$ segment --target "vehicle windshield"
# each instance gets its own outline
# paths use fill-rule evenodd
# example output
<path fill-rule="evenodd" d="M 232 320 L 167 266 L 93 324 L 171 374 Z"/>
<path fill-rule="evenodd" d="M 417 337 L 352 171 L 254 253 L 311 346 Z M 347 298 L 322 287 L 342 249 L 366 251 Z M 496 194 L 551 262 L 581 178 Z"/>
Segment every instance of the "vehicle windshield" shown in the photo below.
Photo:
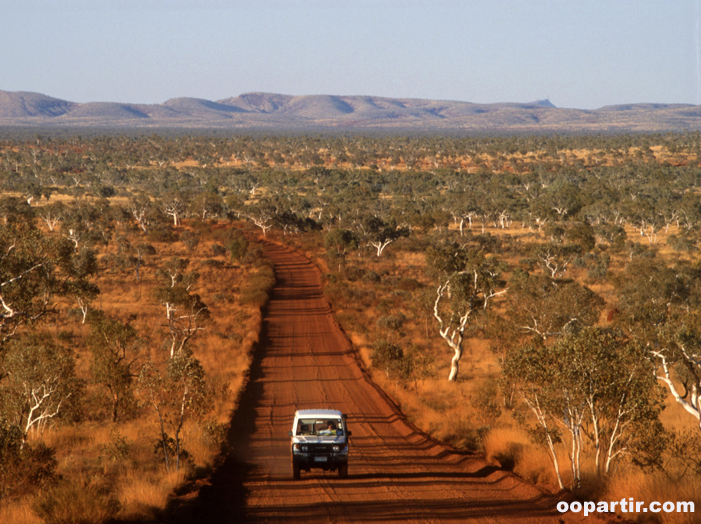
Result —
<path fill-rule="evenodd" d="M 329 418 L 323 419 L 316 418 L 312 419 L 299 419 L 297 424 L 296 435 L 317 435 L 321 436 L 328 435 L 338 436 L 344 434 L 343 423 L 341 419 L 335 418 Z"/>

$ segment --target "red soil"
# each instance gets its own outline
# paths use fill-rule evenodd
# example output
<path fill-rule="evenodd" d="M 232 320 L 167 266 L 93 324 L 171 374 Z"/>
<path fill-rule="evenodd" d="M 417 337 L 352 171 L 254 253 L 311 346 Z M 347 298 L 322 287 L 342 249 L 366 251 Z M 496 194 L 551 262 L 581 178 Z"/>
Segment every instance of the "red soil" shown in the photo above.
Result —
<path fill-rule="evenodd" d="M 432 439 L 409 423 L 393 402 L 370 380 L 351 344 L 335 322 L 331 310 L 322 293 L 320 272 L 307 258 L 287 248 L 268 243 L 265 255 L 274 262 L 277 280 L 264 320 L 263 334 L 254 361 L 249 382 L 232 421 L 230 437 L 232 451 L 214 475 L 187 516 L 182 513 L 174 519 L 205 522 L 416 522 L 545 523 L 582 522 L 582 515 L 557 513 L 556 500 L 514 475 L 488 464 L 479 456 L 460 452 Z M 299 482 L 292 479 L 289 436 L 295 409 L 332 407 L 348 414 L 348 427 L 352 432 L 348 479 L 340 480 L 336 473 L 319 471 L 303 472 Z"/>

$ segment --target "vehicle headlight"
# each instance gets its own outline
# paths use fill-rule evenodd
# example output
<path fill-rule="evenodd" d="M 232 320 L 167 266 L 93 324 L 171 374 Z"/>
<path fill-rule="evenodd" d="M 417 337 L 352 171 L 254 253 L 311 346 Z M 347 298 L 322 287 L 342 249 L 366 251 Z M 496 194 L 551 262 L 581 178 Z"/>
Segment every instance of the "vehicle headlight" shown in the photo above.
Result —
<path fill-rule="evenodd" d="M 301 447 L 301 449 L 303 452 L 307 452 L 308 450 L 308 446 L 305 445 Z"/>
<path fill-rule="evenodd" d="M 333 447 L 333 452 L 340 452 L 341 448 L 340 446 L 336 445 L 334 446 Z"/>
<path fill-rule="evenodd" d="M 293 447 L 294 450 L 297 451 L 307 452 L 308 450 L 308 446 L 306 445 L 294 444 Z"/>

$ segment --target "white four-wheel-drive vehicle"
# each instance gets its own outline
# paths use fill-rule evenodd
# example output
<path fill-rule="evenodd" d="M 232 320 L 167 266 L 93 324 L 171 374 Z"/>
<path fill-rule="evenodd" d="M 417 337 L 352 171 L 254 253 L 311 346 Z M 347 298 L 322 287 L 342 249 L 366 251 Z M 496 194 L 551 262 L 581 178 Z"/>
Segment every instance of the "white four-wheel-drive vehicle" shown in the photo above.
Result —
<path fill-rule="evenodd" d="M 348 449 L 351 432 L 347 430 L 346 416 L 339 411 L 328 409 L 296 410 L 292 429 L 288 434 L 291 438 L 292 469 L 294 479 L 299 479 L 301 470 L 321 469 L 327 471 L 338 471 L 339 478 L 347 478 L 348 472 Z"/>

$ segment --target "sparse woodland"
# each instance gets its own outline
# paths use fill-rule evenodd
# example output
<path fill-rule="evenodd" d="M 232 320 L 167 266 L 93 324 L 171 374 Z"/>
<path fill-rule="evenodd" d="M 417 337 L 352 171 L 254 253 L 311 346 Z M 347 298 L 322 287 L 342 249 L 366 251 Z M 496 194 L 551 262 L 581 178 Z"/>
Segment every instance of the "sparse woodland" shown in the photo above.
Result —
<path fill-rule="evenodd" d="M 260 326 L 260 310 L 275 279 L 257 243 L 264 239 L 295 245 L 323 269 L 326 294 L 340 322 L 377 380 L 419 427 L 457 447 L 484 452 L 488 459 L 552 490 L 568 489 L 585 498 L 701 501 L 701 330 L 701 265 L 701 135 L 691 134 L 495 138 L 326 136 L 36 138 L 0 141 L 0 518 L 4 522 L 70 522 L 78 513 L 88 522 L 158 518 L 177 485 L 206 476 L 227 436 L 227 423 L 243 382 Z"/>

